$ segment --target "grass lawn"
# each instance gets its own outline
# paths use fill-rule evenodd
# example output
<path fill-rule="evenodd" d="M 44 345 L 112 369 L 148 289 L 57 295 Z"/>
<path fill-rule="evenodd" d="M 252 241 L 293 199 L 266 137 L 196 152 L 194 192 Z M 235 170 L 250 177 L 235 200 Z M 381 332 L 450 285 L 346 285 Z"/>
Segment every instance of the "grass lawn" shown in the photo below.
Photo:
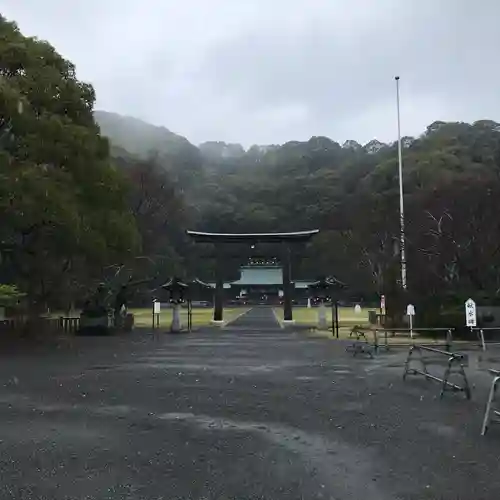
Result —
<path fill-rule="evenodd" d="M 361 313 L 357 314 L 354 312 L 354 308 L 348 307 L 338 307 L 339 317 L 339 321 L 341 324 L 360 325 L 368 325 L 368 309 L 363 309 Z M 319 307 L 314 307 L 308 308 L 304 306 L 293 306 L 293 317 L 296 323 L 314 326 L 318 324 L 318 317 Z M 328 305 L 326 309 L 327 317 L 327 322 L 331 325 L 332 317 L 332 310 Z M 275 313 L 280 320 L 283 320 L 283 308 L 275 308 Z"/>
<path fill-rule="evenodd" d="M 213 318 L 213 308 L 193 308 L 193 316 L 192 317 L 193 327 L 209 326 Z M 148 308 L 132 309 L 128 311 L 134 314 L 135 324 L 138 327 L 152 327 L 152 310 Z M 224 308 L 224 321 L 226 322 L 231 321 L 248 310 L 247 308 Z M 164 308 L 161 310 L 159 323 L 161 328 L 167 327 L 171 324 L 173 312 L 171 308 Z M 187 308 L 181 308 L 181 320 L 183 327 L 187 326 L 188 318 L 188 313 Z"/>
<path fill-rule="evenodd" d="M 332 338 L 331 324 L 332 322 L 332 311 L 330 307 L 327 307 L 327 323 L 330 330 L 321 330 L 317 329 L 318 321 L 318 307 L 309 308 L 302 306 L 293 308 L 293 317 L 297 325 L 308 326 L 315 329 L 312 334 Z M 339 307 L 339 337 L 344 339 L 349 338 L 353 326 L 369 327 L 368 316 L 369 309 L 363 309 L 361 313 L 357 314 L 354 312 L 354 308 L 346 307 Z M 415 331 L 414 341 L 429 343 L 443 343 L 445 338 L 445 332 L 442 332 L 438 338 L 431 338 L 424 335 L 420 335 Z M 412 342 L 408 334 L 401 334 L 394 336 L 388 333 L 388 344 L 408 344 Z M 274 311 L 279 321 L 283 320 L 283 308 L 275 308 Z M 373 342 L 375 337 L 372 331 L 365 334 L 368 341 Z M 381 331 L 378 335 L 378 341 L 380 345 L 385 342 L 384 334 Z"/>
<path fill-rule="evenodd" d="M 339 315 L 339 337 L 344 338 L 348 337 L 354 325 L 365 326 L 369 326 L 368 319 L 368 309 L 363 309 L 361 313 L 357 314 L 354 312 L 354 308 L 348 307 L 339 307 L 338 311 Z M 304 306 L 293 306 L 293 318 L 297 325 L 308 326 L 312 328 L 317 327 L 318 323 L 318 317 L 319 307 L 308 308 Z M 331 308 L 327 306 L 326 310 L 327 324 L 331 329 L 332 319 L 332 312 Z M 283 308 L 275 308 L 274 311 L 279 321 L 283 321 Z M 317 330 L 316 333 L 327 336 L 332 336 L 332 331 L 323 331 Z"/>

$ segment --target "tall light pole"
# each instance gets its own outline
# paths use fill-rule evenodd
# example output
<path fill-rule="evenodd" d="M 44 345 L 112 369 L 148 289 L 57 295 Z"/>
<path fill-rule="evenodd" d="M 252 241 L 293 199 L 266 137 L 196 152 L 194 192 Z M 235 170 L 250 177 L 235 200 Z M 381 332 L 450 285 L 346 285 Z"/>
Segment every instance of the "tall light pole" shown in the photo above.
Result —
<path fill-rule="evenodd" d="M 396 86 L 397 116 L 398 142 L 398 155 L 399 177 L 399 191 L 400 213 L 400 248 L 401 270 L 401 284 L 404 291 L 407 289 L 407 271 L 406 260 L 405 237 L 404 199 L 403 196 L 403 182 L 402 159 L 401 129 L 400 122 L 400 105 L 399 82 L 399 76 L 395 76 Z"/>

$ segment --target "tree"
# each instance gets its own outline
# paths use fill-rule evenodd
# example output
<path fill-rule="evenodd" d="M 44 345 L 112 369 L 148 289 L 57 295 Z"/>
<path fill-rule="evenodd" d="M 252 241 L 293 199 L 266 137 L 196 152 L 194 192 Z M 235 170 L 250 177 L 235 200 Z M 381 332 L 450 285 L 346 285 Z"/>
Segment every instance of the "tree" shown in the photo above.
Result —
<path fill-rule="evenodd" d="M 7 307 L 15 305 L 24 295 L 19 291 L 15 285 L 0 284 L 0 307 Z"/>
<path fill-rule="evenodd" d="M 374 139 L 363 146 L 348 140 L 343 146 L 325 137 L 313 137 L 307 141 L 290 141 L 280 146 L 252 146 L 248 151 L 223 143 L 206 143 L 199 149 L 203 163 L 201 172 L 192 153 L 174 157 L 161 147 L 160 164 L 170 173 L 182 171 L 182 180 L 176 175 L 169 176 L 173 189 L 184 194 L 186 222 L 202 230 L 228 232 L 291 231 L 318 227 L 322 232 L 309 247 L 301 268 L 293 270 L 305 277 L 332 274 L 349 284 L 352 291 L 370 296 L 383 293 L 388 296 L 388 308 L 401 311 L 399 300 L 408 300 L 401 294 L 399 242 L 399 181 L 396 143 L 383 144 Z M 497 263 L 500 240 L 495 214 L 500 174 L 500 124 L 490 120 L 480 120 L 473 124 L 435 121 L 417 138 L 403 137 L 404 183 L 409 296 L 414 300 L 431 300 L 435 303 L 450 302 L 459 303 L 463 295 L 486 296 L 497 301 L 500 285 L 500 270 Z M 180 264 L 192 266 L 197 260 L 192 258 Z"/>
<path fill-rule="evenodd" d="M 127 200 L 132 214 L 135 220 L 142 242 L 142 254 L 144 258 L 136 261 L 134 267 L 136 273 L 140 270 L 147 274 L 160 274 L 165 277 L 173 275 L 182 275 L 184 260 L 183 256 L 187 241 L 184 231 L 187 221 L 187 213 L 182 194 L 168 172 L 158 163 L 158 159 L 154 157 L 144 160 L 131 157 L 125 159 L 121 159 L 118 164 L 129 182 L 130 187 Z"/>
<path fill-rule="evenodd" d="M 127 188 L 123 175 L 111 166 L 108 141 L 101 136 L 93 117 L 94 91 L 91 86 L 77 80 L 74 65 L 62 58 L 48 42 L 22 36 L 15 24 L 0 18 L 0 132 L 3 136 L 0 152 L 0 250 L 4 256 L 2 269 L 3 275 L 10 275 L 38 309 L 72 285 L 76 276 L 87 280 L 100 274 L 102 266 L 111 261 L 127 259 L 138 249 L 139 241 L 133 218 L 124 202 Z"/>

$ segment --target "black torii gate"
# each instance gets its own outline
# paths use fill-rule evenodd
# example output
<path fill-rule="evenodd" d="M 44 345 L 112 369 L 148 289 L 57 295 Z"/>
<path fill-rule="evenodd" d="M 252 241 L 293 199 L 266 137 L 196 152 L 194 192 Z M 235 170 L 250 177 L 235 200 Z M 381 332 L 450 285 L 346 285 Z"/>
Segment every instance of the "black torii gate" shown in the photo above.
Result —
<path fill-rule="evenodd" d="M 223 258 L 221 250 L 221 244 L 236 243 L 246 243 L 250 245 L 276 243 L 281 245 L 282 266 L 283 276 L 284 306 L 284 322 L 293 322 L 292 303 L 291 260 L 291 244 L 306 243 L 314 236 L 319 233 L 319 229 L 305 231 L 276 233 L 213 233 L 187 230 L 186 232 L 196 243 L 210 243 L 215 245 L 216 249 L 216 282 L 214 308 L 214 322 L 223 322 L 223 281 L 222 274 Z"/>

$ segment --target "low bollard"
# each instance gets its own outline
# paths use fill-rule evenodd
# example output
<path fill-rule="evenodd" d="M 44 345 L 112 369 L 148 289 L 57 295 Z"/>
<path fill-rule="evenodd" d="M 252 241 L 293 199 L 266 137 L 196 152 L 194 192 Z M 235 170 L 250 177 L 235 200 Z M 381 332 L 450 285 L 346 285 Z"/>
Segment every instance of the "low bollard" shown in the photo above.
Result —
<path fill-rule="evenodd" d="M 79 330 L 80 322 L 80 318 L 74 317 L 64 317 L 62 316 L 57 320 L 59 329 L 61 329 L 66 333 L 75 333 Z"/>
<path fill-rule="evenodd" d="M 500 342 L 493 342 L 485 340 L 485 332 L 489 333 L 494 332 L 500 332 L 500 327 L 471 327 L 471 332 L 476 334 L 482 350 L 485 351 L 487 350 L 487 345 L 498 345 Z"/>
<path fill-rule="evenodd" d="M 411 338 L 411 331 L 414 334 L 437 334 L 441 333 L 444 334 L 444 347 L 446 351 L 450 351 L 452 346 L 453 340 L 453 328 L 445 328 L 417 327 L 413 327 L 412 330 L 404 328 L 406 329 L 391 328 L 387 329 L 386 334 L 387 336 L 387 330 L 395 335 L 404 333 L 405 334 L 409 334 L 409 341 L 413 343 L 414 339 Z M 436 344 L 432 344 L 436 346 L 442 345 L 437 343 L 436 339 Z"/>
<path fill-rule="evenodd" d="M 388 339 L 390 332 L 394 336 L 398 334 L 411 334 L 411 330 L 402 328 L 401 329 L 395 328 L 385 329 L 387 328 L 368 328 L 355 325 L 351 330 L 349 338 L 354 338 L 353 342 L 346 347 L 346 351 L 352 353 L 354 357 L 361 353 L 369 355 L 372 359 L 374 353 L 378 354 L 381 350 L 390 351 L 391 345 Z M 453 329 L 449 328 L 417 328 L 412 331 L 417 334 L 434 333 L 443 333 L 445 338 L 443 346 L 447 352 L 451 350 L 453 339 Z M 408 337 L 408 343 L 415 346 L 414 339 Z M 373 339 L 368 337 L 369 334 L 373 335 Z M 441 346 L 441 344 L 433 344 L 436 346 Z M 393 347 L 399 344 L 392 344 Z"/>

